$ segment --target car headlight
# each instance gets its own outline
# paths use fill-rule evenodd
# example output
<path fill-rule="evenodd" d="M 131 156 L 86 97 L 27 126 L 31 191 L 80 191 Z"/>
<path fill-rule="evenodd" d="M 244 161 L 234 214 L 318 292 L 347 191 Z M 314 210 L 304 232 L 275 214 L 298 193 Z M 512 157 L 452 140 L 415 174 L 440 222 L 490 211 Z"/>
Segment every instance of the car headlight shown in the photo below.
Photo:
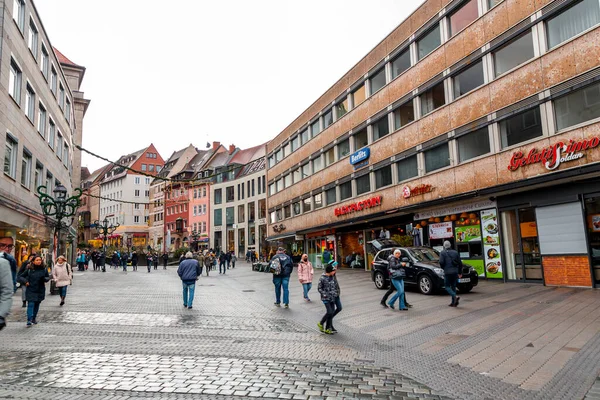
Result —
<path fill-rule="evenodd" d="M 442 277 L 444 276 L 444 270 L 440 268 L 434 268 L 434 272 L 439 276 Z"/>
<path fill-rule="evenodd" d="M 477 274 L 476 271 L 473 267 L 469 267 L 469 274 L 475 273 L 476 274 Z"/>

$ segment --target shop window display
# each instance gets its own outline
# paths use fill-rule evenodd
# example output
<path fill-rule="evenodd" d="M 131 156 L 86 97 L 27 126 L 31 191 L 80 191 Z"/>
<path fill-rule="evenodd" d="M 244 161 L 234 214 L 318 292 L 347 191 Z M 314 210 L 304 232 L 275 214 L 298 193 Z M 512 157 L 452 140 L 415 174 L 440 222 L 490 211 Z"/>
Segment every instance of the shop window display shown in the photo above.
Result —
<path fill-rule="evenodd" d="M 542 277 L 541 260 L 537 230 L 537 226 L 534 208 L 521 208 L 523 209 L 504 211 L 501 215 L 501 221 L 503 229 L 502 237 L 503 239 L 505 255 L 505 267 L 507 279 L 511 280 L 528 281 L 541 281 Z"/>

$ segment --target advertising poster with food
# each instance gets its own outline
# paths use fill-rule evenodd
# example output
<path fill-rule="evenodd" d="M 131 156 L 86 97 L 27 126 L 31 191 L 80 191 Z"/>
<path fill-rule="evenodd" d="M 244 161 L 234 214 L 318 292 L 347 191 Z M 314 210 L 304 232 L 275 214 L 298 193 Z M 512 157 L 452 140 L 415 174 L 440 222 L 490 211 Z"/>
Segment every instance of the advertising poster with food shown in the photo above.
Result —
<path fill-rule="evenodd" d="M 490 209 L 481 211 L 481 220 L 484 249 L 485 271 L 487 278 L 502 278 L 503 276 L 502 260 L 500 250 L 500 238 L 497 214 L 496 209 Z"/>
<path fill-rule="evenodd" d="M 443 222 L 441 223 L 434 223 L 429 225 L 429 235 L 430 239 L 444 239 L 453 237 L 452 228 L 452 222 Z"/>
<path fill-rule="evenodd" d="M 482 241 L 481 234 L 481 229 L 479 225 L 472 225 L 468 226 L 456 226 L 455 230 L 456 242 Z"/>
<path fill-rule="evenodd" d="M 600 215 L 596 214 L 591 216 L 592 222 L 592 226 L 593 232 L 600 232 Z"/>

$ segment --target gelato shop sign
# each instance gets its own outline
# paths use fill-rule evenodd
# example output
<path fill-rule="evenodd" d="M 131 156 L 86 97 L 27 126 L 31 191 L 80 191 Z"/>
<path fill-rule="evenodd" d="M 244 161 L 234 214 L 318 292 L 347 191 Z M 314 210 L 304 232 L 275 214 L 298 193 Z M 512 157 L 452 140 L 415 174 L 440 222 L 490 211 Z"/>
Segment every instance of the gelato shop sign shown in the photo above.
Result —
<path fill-rule="evenodd" d="M 547 148 L 540 150 L 536 148 L 531 149 L 527 155 L 522 152 L 514 152 L 507 170 L 515 171 L 522 167 L 538 163 L 542 163 L 546 169 L 551 171 L 556 169 L 563 163 L 573 161 L 584 157 L 583 151 L 595 148 L 600 145 L 600 137 L 593 137 L 593 138 L 577 141 L 571 140 L 567 143 L 561 141 Z"/>

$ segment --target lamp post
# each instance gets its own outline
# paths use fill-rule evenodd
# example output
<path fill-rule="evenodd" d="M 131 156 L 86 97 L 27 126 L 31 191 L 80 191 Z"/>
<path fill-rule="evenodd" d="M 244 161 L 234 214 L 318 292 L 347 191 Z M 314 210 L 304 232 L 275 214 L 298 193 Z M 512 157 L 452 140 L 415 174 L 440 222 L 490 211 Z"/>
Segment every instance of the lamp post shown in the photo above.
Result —
<path fill-rule="evenodd" d="M 94 223 L 95 227 L 99 234 L 102 234 L 103 246 L 103 251 L 105 257 L 106 255 L 106 239 L 108 235 L 113 233 L 120 225 L 120 224 L 113 225 L 113 224 L 109 222 L 107 218 L 105 217 L 101 224 L 97 219 Z M 105 263 L 102 267 L 102 271 L 105 272 Z"/>
<path fill-rule="evenodd" d="M 54 248 L 55 252 L 53 262 L 59 254 L 60 242 L 60 231 L 69 228 L 73 222 L 73 218 L 80 204 L 80 198 L 83 191 L 79 188 L 73 189 L 77 194 L 67 198 L 67 190 L 63 185 L 58 184 L 53 191 L 54 197 L 46 193 L 47 186 L 40 186 L 36 189 L 39 196 L 39 202 L 43 213 L 46 219 L 46 223 L 50 225 L 54 228 L 53 239 L 54 237 Z M 47 217 L 53 217 L 56 222 L 49 223 Z M 69 223 L 63 222 L 63 218 L 72 218 Z"/>

